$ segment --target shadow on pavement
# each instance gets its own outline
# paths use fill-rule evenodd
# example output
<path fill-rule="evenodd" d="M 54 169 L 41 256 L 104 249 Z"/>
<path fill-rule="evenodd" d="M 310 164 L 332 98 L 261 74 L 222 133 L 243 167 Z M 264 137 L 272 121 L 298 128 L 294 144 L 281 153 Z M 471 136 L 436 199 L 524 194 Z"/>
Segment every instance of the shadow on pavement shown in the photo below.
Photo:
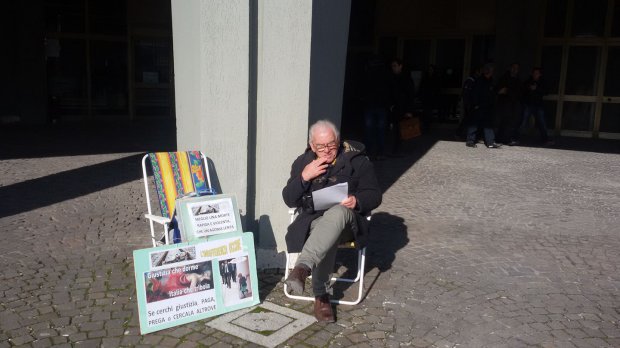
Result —
<path fill-rule="evenodd" d="M 536 137 L 527 137 L 517 145 L 523 147 L 544 148 L 577 151 L 601 153 L 620 154 L 620 140 L 604 139 L 595 139 L 571 137 L 564 137 L 556 138 L 554 145 L 542 145 Z"/>
<path fill-rule="evenodd" d="M 164 122 L 138 122 L 118 124 L 65 124 L 42 126 L 8 126 L 0 129 L 0 160 L 101 154 L 161 151 L 176 151 L 176 132 L 173 120 Z M 0 218 L 29 211 L 95 192 L 141 178 L 141 155 L 131 155 L 119 159 L 69 170 L 5 186 L 0 186 Z"/>
<path fill-rule="evenodd" d="M 35 179 L 25 181 L 6 186 L 0 188 L 0 218 L 26 212 L 60 202 L 92 193 L 138 179 L 141 175 L 141 164 L 142 153 L 110 161 L 66 171 Z"/>
<path fill-rule="evenodd" d="M 46 157 L 135 152 L 176 151 L 176 130 L 174 120 L 148 123 L 144 122 L 136 122 L 116 124 L 63 124 L 43 126 L 8 126 L 0 128 L 0 159 L 39 158 Z"/>
<path fill-rule="evenodd" d="M 390 269 L 398 251 L 409 243 L 408 232 L 403 218 L 384 212 L 378 212 L 372 216 L 370 231 L 366 256 L 365 274 L 373 273 L 373 277 L 365 277 L 365 291 L 363 297 L 372 291 L 373 286 L 380 278 L 382 273 Z M 344 277 L 354 278 L 357 267 L 357 250 L 346 249 L 340 250 L 337 260 L 337 267 L 341 266 L 345 266 L 347 270 Z M 338 282 L 334 287 L 334 298 L 339 299 L 351 300 L 343 293 L 350 287 L 355 287 L 357 290 L 357 285 Z M 374 272 L 375 268 L 379 272 Z"/>

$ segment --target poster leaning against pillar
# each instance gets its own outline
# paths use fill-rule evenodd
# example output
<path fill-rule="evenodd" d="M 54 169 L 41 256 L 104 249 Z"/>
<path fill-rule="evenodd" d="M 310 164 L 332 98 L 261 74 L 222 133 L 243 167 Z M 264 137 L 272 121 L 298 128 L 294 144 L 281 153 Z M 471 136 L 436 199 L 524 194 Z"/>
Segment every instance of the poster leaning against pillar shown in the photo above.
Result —
<path fill-rule="evenodd" d="M 201 239 L 191 242 L 137 250 L 133 253 L 140 326 L 141 333 L 145 334 L 259 304 L 258 284 L 253 236 L 251 232 L 216 235 L 208 240 Z"/>

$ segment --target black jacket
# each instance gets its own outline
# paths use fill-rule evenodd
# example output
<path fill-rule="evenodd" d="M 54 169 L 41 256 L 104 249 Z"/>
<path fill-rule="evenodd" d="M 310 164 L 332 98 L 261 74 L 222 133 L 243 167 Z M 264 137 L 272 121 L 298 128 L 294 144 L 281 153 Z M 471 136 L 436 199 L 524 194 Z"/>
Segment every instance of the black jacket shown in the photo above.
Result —
<path fill-rule="evenodd" d="M 509 102 L 516 103 L 521 101 L 523 92 L 522 88 L 522 84 L 520 80 L 516 77 L 511 76 L 510 72 L 506 72 L 499 81 L 497 85 L 496 90 L 499 92 L 501 89 L 506 88 L 506 94 L 498 94 L 498 101 L 504 103 Z"/>
<path fill-rule="evenodd" d="M 303 195 L 308 195 L 313 191 L 340 183 L 348 182 L 349 193 L 356 197 L 357 205 L 354 210 L 357 217 L 357 229 L 352 230 L 359 248 L 366 245 L 368 233 L 368 222 L 365 217 L 374 209 L 380 205 L 382 198 L 382 193 L 375 174 L 373 165 L 365 154 L 363 144 L 351 141 L 342 142 L 334 165 L 329 168 L 326 174 L 314 179 L 309 184 L 303 185 L 301 174 L 306 165 L 316 158 L 315 153 L 309 148 L 292 163 L 291 173 L 286 185 L 283 189 L 282 193 L 285 204 L 291 208 L 297 208 L 299 215 L 289 227 L 286 235 L 287 251 L 292 252 L 300 252 L 310 231 L 311 221 L 323 215 L 324 211 L 309 211 L 303 208 Z"/>
<path fill-rule="evenodd" d="M 476 80 L 473 90 L 472 97 L 473 104 L 472 121 L 478 123 L 479 126 L 492 129 L 494 121 L 494 111 L 496 95 L 491 78 L 487 78 L 483 75 Z"/>
<path fill-rule="evenodd" d="M 543 98 L 547 93 L 545 84 L 541 78 L 537 82 L 531 78 L 524 83 L 524 102 L 526 105 L 537 106 L 543 106 Z"/>
<path fill-rule="evenodd" d="M 466 113 L 471 113 L 474 106 L 473 89 L 474 91 L 475 84 L 478 77 L 474 75 L 471 75 L 464 81 L 462 89 L 462 94 L 463 108 Z"/>
<path fill-rule="evenodd" d="M 390 98 L 393 117 L 395 121 L 402 119 L 405 113 L 413 113 L 414 84 L 408 74 L 402 72 L 399 74 L 392 74 L 390 89 Z"/>

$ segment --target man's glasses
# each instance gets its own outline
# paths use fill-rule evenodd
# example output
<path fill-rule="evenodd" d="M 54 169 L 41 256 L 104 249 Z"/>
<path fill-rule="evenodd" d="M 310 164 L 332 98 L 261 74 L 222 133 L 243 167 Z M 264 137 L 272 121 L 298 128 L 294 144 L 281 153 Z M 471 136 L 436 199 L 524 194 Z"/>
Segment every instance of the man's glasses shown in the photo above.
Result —
<path fill-rule="evenodd" d="M 318 151 L 323 151 L 336 149 L 338 146 L 339 145 L 335 142 L 329 142 L 331 143 L 323 144 L 314 144 L 315 149 Z"/>

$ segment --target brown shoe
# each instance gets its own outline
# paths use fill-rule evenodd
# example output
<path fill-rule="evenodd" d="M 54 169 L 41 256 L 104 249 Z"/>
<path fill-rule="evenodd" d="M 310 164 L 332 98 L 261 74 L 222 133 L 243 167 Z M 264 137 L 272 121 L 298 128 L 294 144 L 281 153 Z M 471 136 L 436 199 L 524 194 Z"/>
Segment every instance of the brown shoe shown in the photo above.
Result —
<path fill-rule="evenodd" d="M 314 314 L 316 319 L 320 322 L 335 322 L 334 314 L 333 311 L 332 306 L 330 302 L 329 294 L 325 294 L 323 295 L 315 297 L 314 310 Z"/>
<path fill-rule="evenodd" d="M 304 290 L 306 278 L 310 275 L 311 271 L 310 268 L 303 264 L 300 264 L 295 266 L 285 281 L 285 283 L 289 288 L 291 292 L 298 294 L 302 294 Z"/>

